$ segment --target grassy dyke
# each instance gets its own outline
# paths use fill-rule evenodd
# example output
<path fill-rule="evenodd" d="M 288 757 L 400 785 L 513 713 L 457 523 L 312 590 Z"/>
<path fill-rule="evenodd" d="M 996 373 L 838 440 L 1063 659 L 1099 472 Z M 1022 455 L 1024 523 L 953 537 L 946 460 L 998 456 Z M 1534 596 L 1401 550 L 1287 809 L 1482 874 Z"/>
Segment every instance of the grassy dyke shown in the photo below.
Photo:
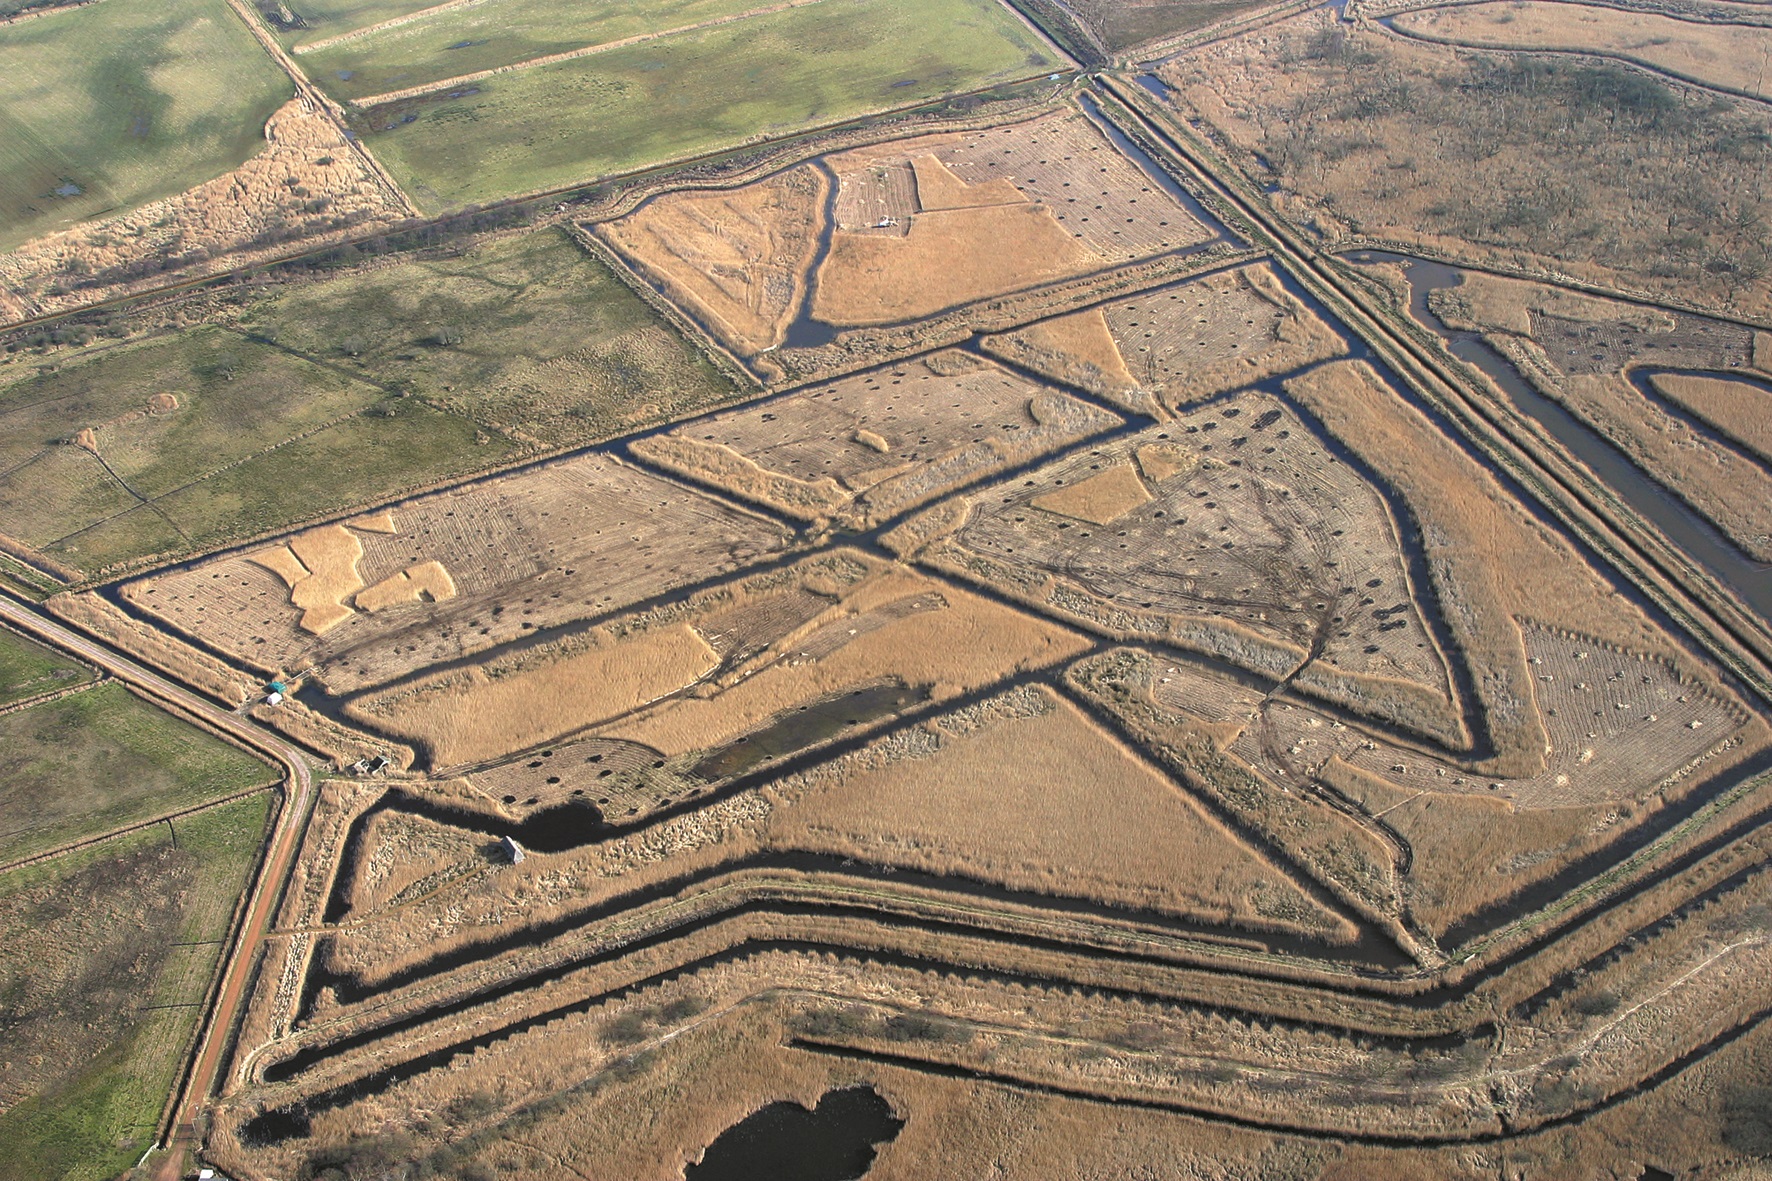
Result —
<path fill-rule="evenodd" d="M 45 358 L 22 351 L 0 366 L 0 531 L 89 573 L 220 545 L 502 463 L 524 452 L 607 437 L 733 398 L 735 387 L 615 276 L 558 230 L 548 229 L 383 265 L 344 268 L 323 280 L 219 294 L 194 307 L 161 326 L 120 344 L 104 339 Z M 89 427 L 97 453 L 65 442 Z M 177 408 L 150 410 L 150 398 L 176 397 Z"/>
<path fill-rule="evenodd" d="M 262 843 L 271 796 L 261 793 L 179 820 L 175 836 L 163 826 L 108 841 L 80 853 L 0 874 L 0 1025 L 19 1060 L 0 1067 L 8 1095 L 21 1099 L 0 1115 L 0 1159 L 14 1181 L 101 1181 L 130 1168 L 151 1139 L 194 1031 L 234 912 Z"/>
<path fill-rule="evenodd" d="M 514 194 L 564 187 L 591 179 L 1052 70 L 1060 65 L 1027 27 L 993 0 L 829 0 L 816 4 L 567 61 L 498 74 L 460 92 L 384 104 L 361 114 L 358 122 L 371 147 L 421 205 L 435 209 L 489 201 Z"/>
<path fill-rule="evenodd" d="M 299 63 L 335 98 L 351 100 L 569 51 L 730 17 L 764 5 L 755 0 L 652 0 L 639 6 L 563 6 L 555 0 L 503 0 L 495 4 L 475 4 L 446 11 L 299 54 Z"/>
<path fill-rule="evenodd" d="M 10 631 L 0 629 L 0 707 L 40 695 L 79 685 L 93 679 L 93 670 L 72 659 Z"/>
<path fill-rule="evenodd" d="M 287 7 L 303 23 L 288 27 L 278 20 L 267 19 L 266 23 L 286 48 L 335 36 L 390 20 L 402 18 L 434 6 L 442 0 L 296 0 Z M 278 12 L 277 0 L 254 5 L 268 15 Z"/>
<path fill-rule="evenodd" d="M 234 168 L 261 148 L 264 121 L 291 94 L 288 81 L 221 0 L 109 0 L 104 5 L 79 7 L 0 28 L 0 251 L 107 211 L 116 212 L 177 193 Z"/>
<path fill-rule="evenodd" d="M 277 774 L 257 759 L 133 696 L 119 684 L 107 684 L 0 717 L 0 859 L 15 860 L 104 831 L 275 781 Z"/>

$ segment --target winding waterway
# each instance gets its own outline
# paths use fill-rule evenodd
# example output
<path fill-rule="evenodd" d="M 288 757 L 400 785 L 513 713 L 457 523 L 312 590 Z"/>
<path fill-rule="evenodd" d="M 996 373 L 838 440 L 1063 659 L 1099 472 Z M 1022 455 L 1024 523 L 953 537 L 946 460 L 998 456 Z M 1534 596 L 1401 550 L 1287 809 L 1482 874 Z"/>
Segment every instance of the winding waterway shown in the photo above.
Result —
<path fill-rule="evenodd" d="M 1760 618 L 1772 621 L 1772 567 L 1749 559 L 1705 519 L 1638 469 L 1622 451 L 1559 404 L 1537 391 L 1506 358 L 1484 341 L 1479 333 L 1448 328 L 1428 306 L 1431 292 L 1461 284 L 1463 272 L 1446 264 L 1387 252 L 1359 251 L 1345 257 L 1359 265 L 1390 263 L 1401 265 L 1411 288 L 1411 312 L 1420 323 L 1440 336 L 1453 354 L 1480 369 L 1508 397 L 1514 407 L 1538 423 L 1634 510 L 1657 526 L 1671 542 L 1739 596 Z"/>

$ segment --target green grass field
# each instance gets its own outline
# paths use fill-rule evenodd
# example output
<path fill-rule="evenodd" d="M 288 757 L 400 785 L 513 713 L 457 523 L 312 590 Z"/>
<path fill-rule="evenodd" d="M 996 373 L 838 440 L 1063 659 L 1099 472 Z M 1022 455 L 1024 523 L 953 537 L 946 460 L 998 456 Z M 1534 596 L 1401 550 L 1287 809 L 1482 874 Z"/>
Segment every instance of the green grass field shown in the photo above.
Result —
<path fill-rule="evenodd" d="M 262 761 L 145 702 L 114 682 L 0 717 L 0 861 L 11 861 L 157 815 L 195 805 L 277 779 L 277 773 Z"/>
<path fill-rule="evenodd" d="M 217 324 L 57 353 L 52 367 L 23 355 L 0 367 L 0 531 L 88 573 L 153 555 L 172 557 L 262 533 L 504 462 L 526 449 L 600 439 L 732 398 L 735 387 L 608 271 L 558 230 L 548 229 L 468 248 L 459 256 L 345 270 L 328 279 L 218 297 Z M 59 441 L 94 426 L 97 451 Z M 150 397 L 171 393 L 179 406 L 145 413 Z"/>
<path fill-rule="evenodd" d="M 281 28 L 274 22 L 267 22 L 285 47 L 293 47 L 411 14 L 434 6 L 443 0 L 292 0 L 287 7 L 307 24 L 306 28 Z"/>
<path fill-rule="evenodd" d="M 478 419 L 555 446 L 601 438 L 730 399 L 736 392 L 728 380 L 607 270 L 558 230 L 548 229 L 476 247 L 460 257 L 414 261 L 395 267 L 363 270 L 330 282 L 299 287 L 251 309 L 242 324 L 306 355 L 322 355 L 348 340 L 366 374 Z"/>
<path fill-rule="evenodd" d="M 16 1181 L 103 1181 L 130 1169 L 150 1141 L 196 1023 L 234 910 L 263 840 L 270 796 L 262 793 L 181 819 L 173 832 L 159 826 L 0 876 L 0 1035 L 9 1049 L 0 1065 L 0 1091 L 19 1100 L 0 1115 L 0 1173 Z"/>
<path fill-rule="evenodd" d="M 94 675 L 90 668 L 72 659 L 8 630 L 0 629 L 0 707 L 48 693 L 90 682 Z"/>
<path fill-rule="evenodd" d="M 359 121 L 371 147 L 422 205 L 439 209 L 554 188 L 886 109 L 1049 71 L 1059 65 L 1032 33 L 996 0 L 828 0 L 815 4 L 563 62 L 503 73 L 477 83 L 478 92 L 458 98 L 428 97 L 373 107 Z"/>
<path fill-rule="evenodd" d="M 99 214 L 122 211 L 176 193 L 230 170 L 261 149 L 264 120 L 293 92 L 287 79 L 221 0 L 107 0 L 102 4 L 54 13 L 0 28 L 0 250 Z"/>
<path fill-rule="evenodd" d="M 299 62 L 331 93 L 341 99 L 355 99 L 581 48 L 679 28 L 764 7 L 768 0 L 653 0 L 643 6 L 627 7 L 546 0 L 491 0 L 427 17 L 302 55 Z"/>

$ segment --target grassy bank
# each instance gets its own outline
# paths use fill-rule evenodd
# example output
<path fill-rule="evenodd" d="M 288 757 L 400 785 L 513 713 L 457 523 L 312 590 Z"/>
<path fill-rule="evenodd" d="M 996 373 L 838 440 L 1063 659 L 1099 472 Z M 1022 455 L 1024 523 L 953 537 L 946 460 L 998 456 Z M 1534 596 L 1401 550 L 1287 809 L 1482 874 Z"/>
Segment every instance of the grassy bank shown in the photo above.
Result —
<path fill-rule="evenodd" d="M 263 147 L 263 122 L 290 95 L 290 84 L 221 0 L 109 0 L 0 28 L 0 251 L 101 213 L 118 212 L 184 190 L 233 168 Z"/>

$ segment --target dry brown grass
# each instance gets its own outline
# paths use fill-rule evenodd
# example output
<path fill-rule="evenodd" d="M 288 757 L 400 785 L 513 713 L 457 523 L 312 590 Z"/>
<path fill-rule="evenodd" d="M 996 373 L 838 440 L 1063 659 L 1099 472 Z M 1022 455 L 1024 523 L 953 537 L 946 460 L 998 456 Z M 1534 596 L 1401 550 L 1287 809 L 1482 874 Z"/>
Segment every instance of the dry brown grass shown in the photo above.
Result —
<path fill-rule="evenodd" d="M 923 212 L 1020 204 L 1028 200 L 1013 183 L 1001 177 L 970 185 L 959 177 L 935 155 L 914 156 L 910 162 L 915 180 L 917 206 Z"/>
<path fill-rule="evenodd" d="M 227 664 L 156 629 L 136 621 L 95 592 L 57 594 L 44 603 L 51 613 L 164 673 L 232 707 L 250 698 L 256 685 Z"/>
<path fill-rule="evenodd" d="M 1596 298 L 1571 290 L 1467 270 L 1458 286 L 1436 290 L 1430 298 L 1433 311 L 1451 327 L 1469 331 L 1497 331 L 1528 338 L 1535 334 L 1534 314 L 1593 324 L 1622 324 L 1642 333 L 1665 332 L 1675 328 L 1675 320 L 1665 312 L 1635 304 Z"/>
<path fill-rule="evenodd" d="M 662 279 L 672 297 L 690 307 L 724 339 L 742 352 L 753 353 L 779 344 L 803 299 L 809 269 L 818 246 L 829 182 L 821 169 L 805 165 L 730 191 L 685 191 L 666 194 L 646 203 L 630 215 L 600 227 L 599 232 L 640 265 Z"/>
<path fill-rule="evenodd" d="M 1682 19 L 1650 12 L 1634 12 L 1602 7 L 1522 0 L 1509 0 L 1402 13 L 1393 18 L 1396 29 L 1414 36 L 1461 45 L 1520 50 L 1560 50 L 1599 54 L 1639 64 L 1688 80 L 1765 98 L 1765 61 L 1772 52 L 1772 28 Z"/>
<path fill-rule="evenodd" d="M 1489 333 L 1493 343 L 1541 390 L 1612 441 L 1649 475 L 1687 502 L 1753 557 L 1772 560 L 1772 470 L 1713 438 L 1638 389 L 1630 374 L 1635 366 L 1728 370 L 1749 363 L 1754 344 L 1745 328 L 1532 283 L 1467 272 L 1459 285 L 1435 291 L 1430 298 L 1433 311 L 1453 327 Z M 1742 383 L 1663 375 L 1654 378 L 1655 386 L 1678 405 L 1686 405 L 1668 389 L 1733 391 L 1705 402 L 1718 419 L 1693 406 L 1686 407 L 1716 429 L 1753 449 L 1752 437 L 1768 445 L 1755 402 L 1764 400 L 1764 391 Z"/>
<path fill-rule="evenodd" d="M 291 538 L 287 546 L 306 572 L 305 577 L 291 585 L 291 603 L 304 611 L 300 626 L 319 635 L 352 614 L 345 601 L 364 585 L 356 568 L 363 551 L 357 537 L 343 526 L 333 525 L 311 530 Z"/>
<path fill-rule="evenodd" d="M 1674 651 L 1664 633 L 1612 589 L 1563 541 L 1520 509 L 1492 477 L 1361 362 L 1341 362 L 1288 382 L 1286 390 L 1318 418 L 1402 497 L 1420 527 L 1432 577 L 1446 623 L 1465 661 L 1496 752 L 1489 768 L 1495 774 L 1531 776 L 1543 768 L 1545 734 L 1537 712 L 1516 616 L 1538 615 L 1549 622 L 1582 627 L 1619 646 L 1660 655 Z"/>
<path fill-rule="evenodd" d="M 1082 521 L 1105 526 L 1153 498 L 1132 464 L 1119 463 L 1075 484 L 1035 497 L 1029 502 L 1034 507 Z"/>
<path fill-rule="evenodd" d="M 1676 374 L 1656 374 L 1650 379 L 1657 391 L 1772 464 L 1772 416 L 1767 415 L 1769 396 L 1764 386 L 1726 378 Z"/>
<path fill-rule="evenodd" d="M 1163 443 L 1150 443 L 1139 447 L 1135 453 L 1135 459 L 1146 480 L 1154 484 L 1160 484 L 1176 476 L 1190 473 L 1201 463 L 1201 457 L 1199 453 L 1178 445 Z"/>
<path fill-rule="evenodd" d="M 1090 320 L 1071 317 L 983 340 L 983 347 L 1035 371 L 1121 401 L 1138 412 L 1157 415 L 1327 359 L 1345 353 L 1343 340 L 1280 283 L 1268 265 L 1258 265 L 1218 274 L 1108 304 L 1082 316 L 1102 319 L 1113 368 Z M 1055 339 L 1051 328 L 1063 324 L 1065 330 Z"/>
<path fill-rule="evenodd" d="M 234 171 L 179 195 L 33 241 L 0 258 L 0 319 L 11 320 L 91 302 L 94 292 L 67 287 L 68 274 L 118 275 L 107 291 L 165 281 L 157 267 L 150 278 L 130 280 L 122 272 L 132 264 L 159 258 L 171 260 L 175 268 L 203 272 L 240 265 L 287 248 L 275 244 L 253 248 L 255 237 L 271 230 L 317 243 L 378 222 L 396 222 L 408 213 L 389 189 L 365 166 L 337 126 L 320 111 L 306 109 L 298 98 L 281 107 L 265 124 L 266 148 Z"/>
<path fill-rule="evenodd" d="M 986 350 L 1040 374 L 1108 398 L 1135 409 L 1143 409 L 1149 399 L 1130 397 L 1139 385 L 1128 370 L 1101 309 L 1097 308 L 1040 322 L 1015 332 L 983 339 L 982 345 Z"/>
<path fill-rule="evenodd" d="M 1212 233 L 1174 201 L 1135 164 L 1115 148 L 1083 113 L 1073 107 L 1020 124 L 887 142 L 830 156 L 827 161 L 839 177 L 838 209 L 851 211 L 838 219 L 843 230 L 859 229 L 853 214 L 863 207 L 896 216 L 909 208 L 894 199 L 908 190 L 915 158 L 931 157 L 963 184 L 1008 198 L 1004 180 L 1021 194 L 1020 200 L 1045 207 L 1086 252 L 1104 265 L 1162 254 L 1206 241 Z M 938 185 L 937 203 L 965 199 L 947 178 L 926 167 Z M 870 199 L 865 202 L 845 196 L 851 189 Z"/>
<path fill-rule="evenodd" d="M 885 324 L 918 318 L 965 303 L 1079 273 L 1097 261 L 1042 206 L 1019 204 L 952 209 L 918 215 L 904 238 L 836 231 L 829 256 L 821 268 L 812 314 L 822 321 L 843 325 Z"/>
<path fill-rule="evenodd" d="M 347 520 L 345 524 L 358 531 L 392 535 L 397 534 L 399 531 L 391 509 L 382 509 Z"/>
<path fill-rule="evenodd" d="M 1711 438 L 1648 399 L 1620 374 L 1565 374 L 1557 371 L 1546 352 L 1533 341 L 1509 341 L 1505 352 L 1535 385 L 1613 442 L 1653 479 L 1664 485 L 1712 523 L 1749 556 L 1759 561 L 1772 561 L 1772 470 Z"/>
<path fill-rule="evenodd" d="M 738 496 L 802 520 L 831 518 L 851 528 L 867 529 L 990 472 L 1119 425 L 1119 419 L 1092 405 L 1031 383 L 971 354 L 952 350 L 793 392 L 785 397 L 728 411 L 631 445 L 635 455 Z"/>
<path fill-rule="evenodd" d="M 762 504 L 800 520 L 811 521 L 827 517 L 848 502 L 849 497 L 842 487 L 827 475 L 808 481 L 767 469 L 725 444 L 706 442 L 672 433 L 645 437 L 629 444 L 629 451 L 637 457 L 672 472 L 715 486 L 752 502 Z"/>
<path fill-rule="evenodd" d="M 412 765 L 416 757 L 411 747 L 385 738 L 367 735 L 344 726 L 292 699 L 286 698 L 275 707 L 259 702 L 249 712 L 253 719 L 308 749 L 329 758 L 336 769 L 342 769 L 361 759 L 383 754 L 401 771 Z"/>
<path fill-rule="evenodd" d="M 352 601 L 357 608 L 372 613 L 394 606 L 415 602 L 436 602 L 455 597 L 455 583 L 442 563 L 432 560 L 414 566 L 358 593 Z"/>
<path fill-rule="evenodd" d="M 834 233 L 831 252 L 820 270 L 813 312 L 821 320 L 846 326 L 892 323 L 1204 240 L 1209 234 L 1108 143 L 1081 113 L 1070 112 L 1006 128 L 929 137 L 852 151 L 829 159 L 840 179 L 839 208 L 853 210 Z M 902 163 L 914 171 L 919 212 L 898 218 L 905 226 L 854 225 L 857 211 L 894 213 L 883 200 L 894 190 L 889 178 Z M 870 200 L 843 196 L 855 188 Z"/>
<path fill-rule="evenodd" d="M 1153 908 L 1247 926 L 1300 925 L 1324 932 L 1341 926 L 1276 870 L 1256 857 L 1180 789 L 1050 691 L 1028 687 L 805 774 L 778 789 L 798 801 L 777 811 L 764 831 L 767 842 L 786 848 L 816 850 L 941 874 L 961 873 L 1018 889 L 1086 896 L 1118 905 Z"/>
<path fill-rule="evenodd" d="M 1622 818 L 1619 804 L 1603 804 L 1522 811 L 1506 800 L 1469 794 L 1403 790 L 1336 758 L 1320 770 L 1321 781 L 1357 802 L 1397 830 L 1410 845 L 1415 859 L 1402 885 L 1414 919 L 1435 933 L 1445 932 L 1454 922 L 1531 884 L 1534 879 L 1595 848 L 1616 834 Z"/>
<path fill-rule="evenodd" d="M 947 699 L 1026 670 L 1050 666 L 1086 651 L 1088 643 L 1075 634 L 975 595 L 904 570 L 887 567 L 850 588 L 834 606 L 745 665 L 721 678 L 722 684 L 711 696 L 677 698 L 598 733 L 638 742 L 670 755 L 722 746 L 776 716 L 804 704 L 886 681 L 924 687 L 935 700 Z"/>
<path fill-rule="evenodd" d="M 403 501 L 394 511 L 400 532 L 393 534 L 351 528 L 364 550 L 357 574 L 373 585 L 434 561 L 447 569 L 455 595 L 354 613 L 322 637 L 301 628 L 302 609 L 291 605 L 288 582 L 245 555 L 230 554 L 124 584 L 123 597 L 167 626 L 198 636 L 230 657 L 267 671 L 315 668 L 331 693 L 358 691 L 527 636 L 531 632 L 617 611 L 629 604 L 748 564 L 789 542 L 787 526 L 711 498 L 596 451 Z"/>
<path fill-rule="evenodd" d="M 1130 642 L 1159 641 L 1205 654 L 1394 724 L 1455 750 L 1469 747 L 1446 661 L 1417 597 L 1399 530 L 1384 497 L 1354 466 L 1336 460 L 1331 443 L 1282 399 L 1256 389 L 1181 412 L 1174 420 L 1103 444 L 1028 473 L 1019 485 L 975 493 L 965 525 L 932 546 L 922 560 L 1113 638 Z M 1056 519 L 1035 502 L 1089 482 L 1118 464 L 1148 463 L 1164 477 L 1107 528 Z"/>
<path fill-rule="evenodd" d="M 419 743 L 438 767 L 496 758 L 625 713 L 691 685 L 719 664 L 715 652 L 687 625 L 648 631 L 629 640 L 596 644 L 578 654 L 517 671 L 507 671 L 496 664 L 450 674 L 386 696 L 353 703 L 348 711 L 366 723 Z"/>
<path fill-rule="evenodd" d="M 1144 650 L 1120 649 L 1077 663 L 1066 675 L 1071 686 L 1120 720 L 1134 740 L 1151 750 L 1192 789 L 1202 793 L 1282 857 L 1306 870 L 1340 899 L 1408 945 L 1409 938 L 1400 925 L 1402 910 L 1393 851 L 1371 831 L 1347 816 L 1305 796 L 1298 786 L 1270 779 L 1233 752 L 1228 743 L 1241 731 L 1200 716 L 1191 700 L 1179 707 L 1158 697 L 1164 686 L 1164 665 Z"/>
<path fill-rule="evenodd" d="M 1759 103 L 1703 95 L 1611 63 L 1472 51 L 1396 36 L 1374 23 L 1339 24 L 1322 9 L 1172 57 L 1160 70 L 1184 115 L 1208 123 L 1248 173 L 1279 186 L 1270 199 L 1280 214 L 1322 237 L 1328 250 L 1372 240 L 1431 250 L 1477 263 L 1529 268 L 1763 317 L 1772 288 L 1758 280 L 1768 257 L 1745 175 L 1761 175 L 1772 155 L 1757 135 L 1765 119 Z M 1573 26 L 1569 13 L 1610 11 L 1545 4 L 1533 7 Z M 1601 19 L 1660 20 L 1609 13 Z"/>
<path fill-rule="evenodd" d="M 1546 731 L 1545 768 L 1530 777 L 1507 777 L 1481 772 L 1469 759 L 1433 754 L 1361 727 L 1286 694 L 1270 695 L 1188 663 L 1174 661 L 1148 680 L 1150 698 L 1162 709 L 1174 712 L 1270 782 L 1299 788 L 1324 783 L 1391 823 L 1414 852 L 1413 867 L 1400 881 L 1415 920 L 1437 937 L 1477 909 L 1535 886 L 1576 857 L 1624 837 L 1663 806 L 1719 780 L 1765 744 L 1765 727 L 1738 707 L 1682 676 L 1672 664 L 1614 648 L 1585 636 L 1528 625 L 1524 630 L 1537 710 Z"/>

